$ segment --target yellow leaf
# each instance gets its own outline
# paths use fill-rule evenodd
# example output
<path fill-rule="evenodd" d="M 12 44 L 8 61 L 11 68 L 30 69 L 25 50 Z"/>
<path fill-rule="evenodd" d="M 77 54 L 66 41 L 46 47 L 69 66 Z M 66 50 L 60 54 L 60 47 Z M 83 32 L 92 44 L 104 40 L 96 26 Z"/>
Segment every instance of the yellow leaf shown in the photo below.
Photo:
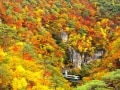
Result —
<path fill-rule="evenodd" d="M 21 75 L 25 75 L 26 72 L 24 68 L 20 65 L 18 67 L 17 65 L 16 71 L 18 71 Z"/>
<path fill-rule="evenodd" d="M 22 87 L 27 87 L 27 82 L 25 78 L 21 78 L 21 81 Z"/>
<path fill-rule="evenodd" d="M 2 50 L 4 49 L 0 48 L 0 60 L 4 59 L 2 58 L 7 54 Z"/>

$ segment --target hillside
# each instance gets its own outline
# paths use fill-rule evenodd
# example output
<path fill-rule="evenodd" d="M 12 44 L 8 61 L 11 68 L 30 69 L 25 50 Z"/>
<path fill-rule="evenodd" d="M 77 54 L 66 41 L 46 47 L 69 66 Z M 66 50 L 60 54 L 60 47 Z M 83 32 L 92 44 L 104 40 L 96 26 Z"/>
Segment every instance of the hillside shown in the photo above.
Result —
<path fill-rule="evenodd" d="M 0 90 L 119 90 L 120 88 L 120 0 L 0 0 Z M 63 71 L 64 70 L 68 71 L 68 74 L 72 75 L 76 75 L 80 77 L 80 79 L 77 83 L 71 82 L 64 78 Z"/>

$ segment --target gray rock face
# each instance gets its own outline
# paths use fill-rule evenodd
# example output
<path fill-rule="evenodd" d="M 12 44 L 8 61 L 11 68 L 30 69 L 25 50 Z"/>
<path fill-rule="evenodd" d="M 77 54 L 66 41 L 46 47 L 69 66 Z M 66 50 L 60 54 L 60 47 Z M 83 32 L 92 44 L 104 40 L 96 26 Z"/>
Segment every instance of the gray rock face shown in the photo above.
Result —
<path fill-rule="evenodd" d="M 75 50 L 71 47 L 69 47 L 70 57 L 70 61 L 73 62 L 73 66 L 81 69 L 81 65 L 84 58 L 84 54 L 82 55 Z"/>
<path fill-rule="evenodd" d="M 94 53 L 93 59 L 101 59 L 104 54 L 104 51 L 102 50 L 98 50 L 98 51 Z"/>
<path fill-rule="evenodd" d="M 73 64 L 74 67 L 77 68 L 81 69 L 81 65 L 85 65 L 89 63 L 94 60 L 102 59 L 103 55 L 104 55 L 104 51 L 103 50 L 99 50 L 97 51 L 91 56 L 83 52 L 84 53 L 80 53 L 75 50 L 71 47 L 69 47 L 70 59 L 70 60 Z"/>
<path fill-rule="evenodd" d="M 89 63 L 94 60 L 101 59 L 102 59 L 103 56 L 105 52 L 104 50 L 98 50 L 95 52 L 94 53 L 92 56 L 89 55 L 83 52 L 84 53 L 80 53 L 75 50 L 73 50 L 75 49 L 71 47 L 71 46 L 68 47 L 69 53 L 70 58 L 69 58 L 72 63 L 73 63 L 73 67 L 76 68 L 77 68 L 81 69 L 81 65 L 85 65 Z M 67 44 L 68 39 L 68 35 L 64 30 L 62 31 L 61 32 L 61 37 L 62 41 L 66 43 Z"/>
<path fill-rule="evenodd" d="M 61 34 L 61 38 L 63 42 L 67 42 L 68 40 L 68 34 L 64 31 L 62 31 Z"/>

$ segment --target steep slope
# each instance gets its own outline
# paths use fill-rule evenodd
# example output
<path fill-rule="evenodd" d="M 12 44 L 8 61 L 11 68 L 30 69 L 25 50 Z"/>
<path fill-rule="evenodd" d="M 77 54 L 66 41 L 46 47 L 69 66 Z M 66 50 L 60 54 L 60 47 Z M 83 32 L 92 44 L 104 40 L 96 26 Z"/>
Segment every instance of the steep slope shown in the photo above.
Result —
<path fill-rule="evenodd" d="M 101 76 L 109 72 L 119 68 L 119 56 L 120 49 L 119 45 L 120 39 L 119 41 L 120 31 L 120 5 L 115 3 L 117 0 L 101 0 L 102 1 L 96 0 L 5 0 L 1 0 L 0 3 L 0 81 L 1 79 L 0 85 L 0 89 L 21 90 L 63 90 L 71 90 L 70 83 L 63 78 L 62 72 L 62 68 L 69 68 L 71 71 L 71 73 L 80 75 L 85 78 L 83 78 L 82 83 L 93 79 L 101 79 Z"/>

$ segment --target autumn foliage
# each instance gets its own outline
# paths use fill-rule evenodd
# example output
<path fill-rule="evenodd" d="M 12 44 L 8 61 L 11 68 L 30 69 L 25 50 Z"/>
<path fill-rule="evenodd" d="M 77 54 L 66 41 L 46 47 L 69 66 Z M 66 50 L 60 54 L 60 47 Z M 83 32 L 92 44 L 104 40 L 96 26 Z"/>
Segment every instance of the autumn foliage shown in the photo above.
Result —
<path fill-rule="evenodd" d="M 77 74 L 83 76 L 81 82 L 82 83 L 95 79 L 101 80 L 103 75 L 110 72 L 114 71 L 116 69 L 120 69 L 120 11 L 119 4 L 116 5 L 113 1 L 107 0 L 100 0 L 102 1 L 96 0 L 0 0 L 0 90 L 72 90 L 73 88 L 71 84 L 64 78 L 61 72 L 63 67 L 66 67 L 65 61 L 69 61 L 69 55 L 66 54 L 69 46 L 76 50 L 79 53 L 86 53 L 92 56 L 96 50 L 102 49 L 106 51 L 101 61 L 97 60 L 93 61 L 89 64 L 90 68 L 83 75 L 82 70 L 80 72 L 76 70 Z M 61 38 L 61 32 L 67 32 L 68 38 L 67 42 L 63 42 Z M 101 81 L 97 81 L 103 87 L 107 85 Z M 89 85 L 88 83 L 84 85 Z M 94 83 L 94 81 L 90 83 Z"/>

